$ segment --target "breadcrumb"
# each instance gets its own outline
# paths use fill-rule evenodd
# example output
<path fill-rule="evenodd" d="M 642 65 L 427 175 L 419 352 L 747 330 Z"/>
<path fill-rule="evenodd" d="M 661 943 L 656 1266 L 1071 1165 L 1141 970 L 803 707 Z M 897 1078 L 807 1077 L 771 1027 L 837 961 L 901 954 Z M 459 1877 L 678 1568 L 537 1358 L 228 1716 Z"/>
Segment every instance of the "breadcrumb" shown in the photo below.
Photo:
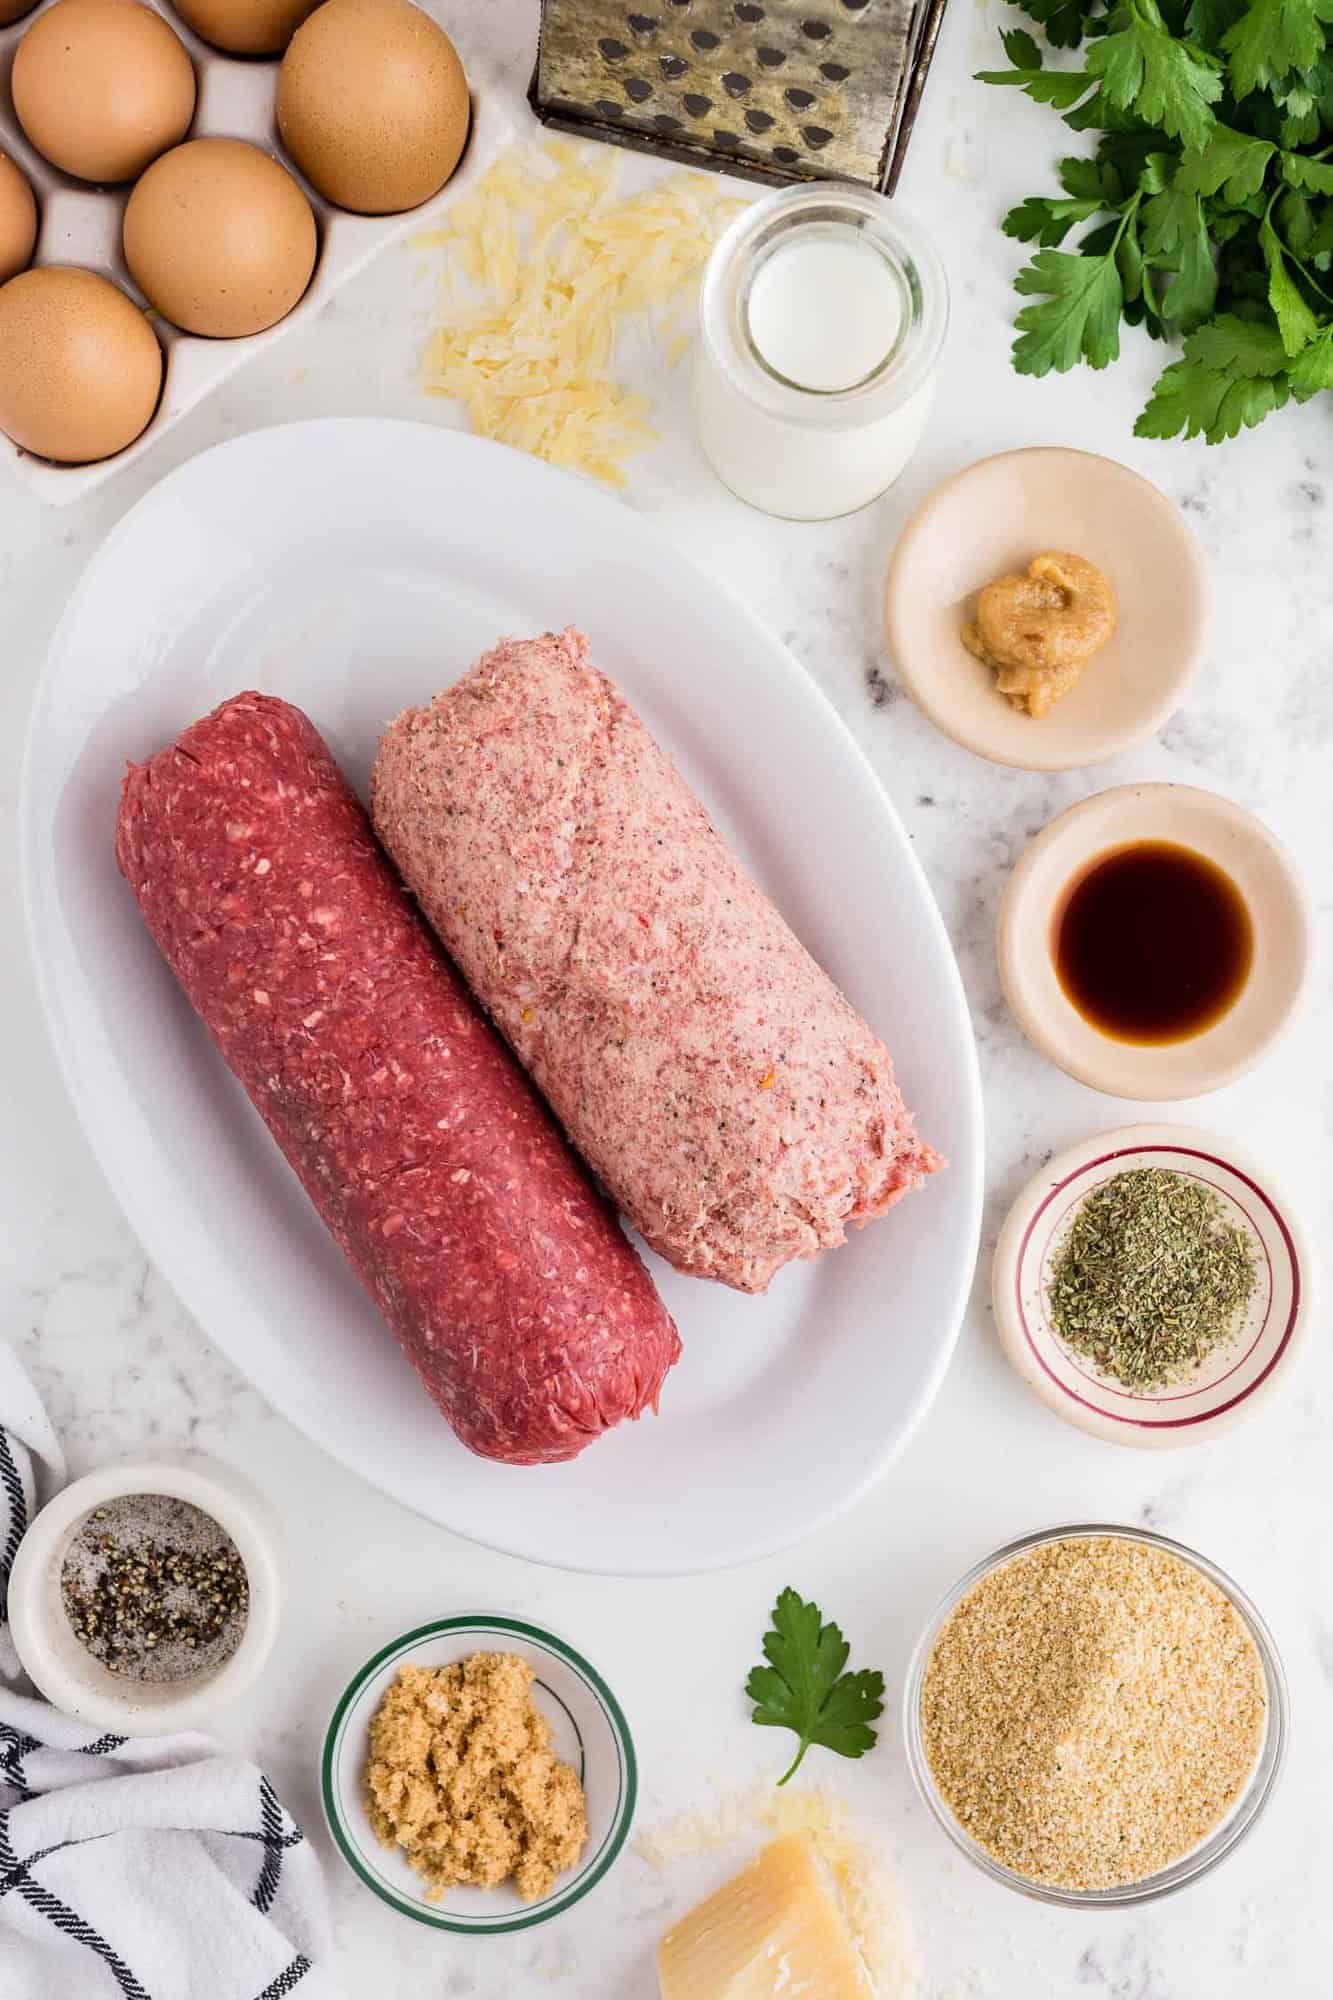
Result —
<path fill-rule="evenodd" d="M 1127 1538 L 1107 1536 L 1051 1541 L 1023 1551 L 981 1579 L 960 1601 L 939 1633 L 923 1681 L 921 1720 L 926 1756 L 942 1797 L 965 1830 L 1000 1863 L 1036 1882 L 1073 1890 L 1106 1889 L 1141 1881 L 1186 1856 L 1220 1824 L 1242 1793 L 1261 1749 L 1267 1720 L 1263 1665 L 1245 1623 L 1230 1599 L 1196 1568 L 1173 1554 Z"/>

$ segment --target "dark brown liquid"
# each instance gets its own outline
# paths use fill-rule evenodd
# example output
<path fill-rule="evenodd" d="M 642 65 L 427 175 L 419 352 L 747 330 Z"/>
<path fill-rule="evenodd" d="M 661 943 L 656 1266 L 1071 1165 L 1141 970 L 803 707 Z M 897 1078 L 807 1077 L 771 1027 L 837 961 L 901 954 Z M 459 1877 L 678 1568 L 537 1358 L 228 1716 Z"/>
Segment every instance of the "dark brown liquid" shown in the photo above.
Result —
<path fill-rule="evenodd" d="M 1117 1040 L 1139 1044 L 1170 1043 L 1199 1034 L 1228 1010 L 1246 982 L 1253 957 L 1253 928 L 1248 908 L 1232 880 L 1209 859 L 1185 847 L 1162 841 L 1145 841 L 1114 849 L 1093 862 L 1068 890 L 1054 921 L 1052 945 L 1058 978 L 1068 998 L 1092 1025 Z"/>

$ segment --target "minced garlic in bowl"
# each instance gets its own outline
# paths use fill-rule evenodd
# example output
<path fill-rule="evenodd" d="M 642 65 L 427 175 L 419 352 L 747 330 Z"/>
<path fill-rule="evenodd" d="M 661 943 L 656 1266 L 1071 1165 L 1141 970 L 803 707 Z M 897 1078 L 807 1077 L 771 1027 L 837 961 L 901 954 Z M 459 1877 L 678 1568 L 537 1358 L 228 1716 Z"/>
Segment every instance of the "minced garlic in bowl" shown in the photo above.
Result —
<path fill-rule="evenodd" d="M 585 1799 L 577 1773 L 553 1753 L 550 1725 L 530 1699 L 534 1673 L 528 1662 L 513 1654 L 477 1653 L 448 1666 L 403 1665 L 386 1691 L 370 1723 L 365 1785 L 367 1812 L 381 1843 L 401 1848 L 434 1902 L 456 1885 L 492 1888 L 511 1879 L 525 1904 L 547 1897 L 559 1875 L 577 1864 L 588 1838 Z"/>

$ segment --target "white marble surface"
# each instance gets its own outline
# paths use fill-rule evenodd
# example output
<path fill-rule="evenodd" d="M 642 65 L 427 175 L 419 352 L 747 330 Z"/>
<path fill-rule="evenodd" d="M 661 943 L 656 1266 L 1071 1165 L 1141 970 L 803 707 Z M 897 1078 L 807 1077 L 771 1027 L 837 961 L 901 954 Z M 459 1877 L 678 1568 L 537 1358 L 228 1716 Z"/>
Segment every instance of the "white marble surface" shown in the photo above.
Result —
<path fill-rule="evenodd" d="M 898 1692 L 915 1632 L 936 1596 L 983 1549 L 1033 1526 L 1075 1517 L 1147 1522 L 1204 1548 L 1251 1587 L 1276 1632 L 1290 1676 L 1296 1721 L 1292 1757 L 1271 1811 L 1240 1854 L 1190 1893 L 1139 1913 L 1084 1917 L 1030 1906 L 971 1873 L 916 1805 L 892 1714 L 876 1753 L 857 1766 L 813 1758 L 809 1770 L 844 1792 L 900 1875 L 916 1938 L 922 1992 L 934 2000 L 1234 2000 L 1265 1990 L 1286 2000 L 1322 2000 L 1333 1955 L 1327 1799 L 1333 1783 L 1333 1595 L 1328 1342 L 1322 1313 L 1296 1378 L 1247 1425 L 1214 1444 L 1151 1455 L 1094 1443 L 1063 1426 L 1031 1400 L 998 1354 L 981 1285 L 936 1408 L 897 1468 L 853 1516 L 790 1554 L 737 1574 L 670 1583 L 613 1582 L 541 1571 L 479 1551 L 403 1513 L 313 1449 L 226 1366 L 148 1266 L 89 1159 L 44 1040 L 23 952 L 13 840 L 0 853 L 10 950 L 3 996 L 3 1330 L 31 1360 L 79 1469 L 134 1446 L 193 1443 L 245 1467 L 284 1511 L 291 1539 L 292 1601 L 263 1694 L 223 1730 L 267 1762 L 296 1810 L 318 1831 L 315 1754 L 332 1695 L 377 1643 L 421 1618 L 457 1607 L 513 1608 L 556 1625 L 597 1658 L 626 1704 L 642 1750 L 644 1824 L 777 1770 L 781 1748 L 748 1724 L 740 1689 L 776 1590 L 789 1581 L 822 1600 Z M 967 80 L 991 56 L 1000 0 L 955 0 L 902 193 L 935 228 L 954 281 L 954 331 L 929 442 L 895 493 L 847 523 L 792 527 L 752 515 L 713 484 L 690 437 L 678 381 L 659 385 L 662 446 L 635 469 L 632 500 L 780 631 L 857 732 L 913 833 L 959 952 L 982 1050 L 989 1132 L 987 1247 L 1012 1192 L 1048 1151 L 1131 1114 L 1057 1074 L 1024 1043 L 999 1000 L 991 944 L 997 896 L 1022 843 L 1058 809 L 1107 783 L 1166 777 L 1218 788 L 1260 812 L 1300 859 L 1326 930 L 1331 889 L 1328 771 L 1333 732 L 1330 430 L 1323 404 L 1288 412 L 1226 449 L 1135 443 L 1130 424 L 1160 357 L 1139 339 L 1116 372 L 1029 384 L 1009 372 L 1006 330 L 1015 253 L 995 226 L 1007 202 L 1043 185 L 1061 136 L 1053 115 Z M 1187 510 L 1208 551 L 1219 611 L 1207 665 L 1186 706 L 1150 745 L 1098 771 L 1048 779 L 985 766 L 934 733 L 901 694 L 881 650 L 877 603 L 885 557 L 904 515 L 937 479 L 984 452 L 1038 441 L 1115 454 L 1152 477 Z M 455 421 L 412 387 L 427 291 L 407 251 L 384 258 L 316 323 L 233 381 L 142 464 L 71 512 L 45 512 L 7 469 L 0 485 L 0 783 L 12 811 L 28 705 L 47 638 L 73 580 L 120 513 L 173 463 L 236 431 L 303 415 L 367 411 Z M 593 1899 L 549 1930 L 486 1944 L 441 1939 L 384 1911 L 330 1859 L 347 1993 L 388 2000 L 420 1992 L 455 2000 L 651 2000 L 656 1934 L 733 1856 L 719 1856 L 661 1875 L 630 1853 Z M 1330 1097 L 1327 964 L 1305 1019 L 1255 1075 L 1177 1115 L 1242 1137 L 1299 1195 L 1318 1241 L 1329 1237 Z M 452 22 L 479 78 L 519 99 L 536 31 L 534 0 L 453 1 Z"/>

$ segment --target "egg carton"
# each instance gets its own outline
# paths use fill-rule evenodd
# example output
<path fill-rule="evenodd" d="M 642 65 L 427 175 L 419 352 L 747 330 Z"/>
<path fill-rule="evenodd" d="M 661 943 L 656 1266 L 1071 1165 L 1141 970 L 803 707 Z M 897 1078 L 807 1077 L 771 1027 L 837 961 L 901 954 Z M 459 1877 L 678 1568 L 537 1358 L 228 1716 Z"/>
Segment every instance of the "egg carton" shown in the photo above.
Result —
<path fill-rule="evenodd" d="M 273 326 L 255 335 L 231 339 L 208 339 L 185 333 L 153 314 L 165 361 L 163 390 L 155 414 L 137 440 L 111 458 L 80 466 L 63 466 L 22 451 L 0 432 L 0 444 L 41 499 L 56 506 L 76 501 L 146 453 L 169 428 L 253 356 L 317 314 L 338 289 L 388 245 L 425 226 L 452 201 L 471 190 L 513 134 L 494 99 L 473 95 L 471 128 L 465 153 L 444 190 L 420 207 L 396 216 L 363 216 L 334 208 L 305 180 L 279 143 L 274 110 L 280 57 L 238 59 L 221 54 L 199 39 L 167 5 L 155 6 L 184 43 L 197 73 L 197 102 L 188 137 L 226 137 L 250 141 L 279 158 L 306 192 L 315 214 L 320 250 L 311 284 L 296 307 Z M 54 0 L 0 31 L 0 149 L 10 154 L 32 183 L 39 207 L 39 230 L 34 265 L 71 264 L 88 267 L 114 280 L 142 307 L 147 303 L 129 276 L 121 246 L 122 217 L 132 184 L 106 189 L 75 180 L 50 165 L 27 141 L 14 114 L 10 84 L 15 49 L 32 23 Z"/>

